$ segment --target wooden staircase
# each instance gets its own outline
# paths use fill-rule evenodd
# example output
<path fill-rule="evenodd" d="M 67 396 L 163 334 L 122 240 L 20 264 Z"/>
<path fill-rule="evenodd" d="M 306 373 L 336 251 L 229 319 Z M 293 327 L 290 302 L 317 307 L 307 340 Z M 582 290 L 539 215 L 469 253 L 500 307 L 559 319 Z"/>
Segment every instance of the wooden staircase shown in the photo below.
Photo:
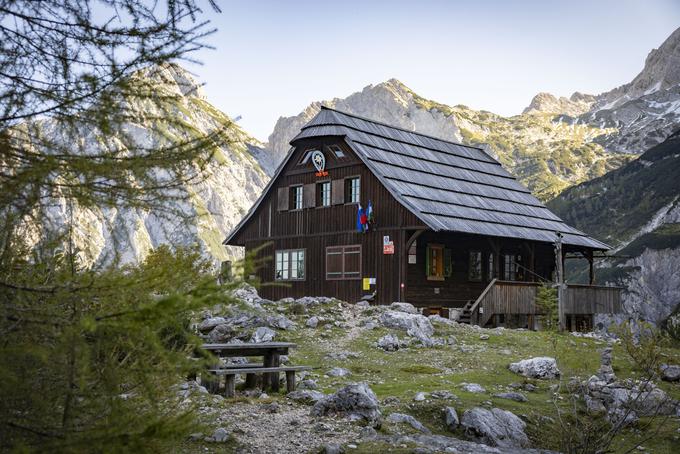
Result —
<path fill-rule="evenodd" d="M 468 300 L 466 304 L 463 307 L 460 314 L 458 321 L 459 323 L 470 324 L 472 314 L 471 309 L 475 302 L 475 300 Z"/>

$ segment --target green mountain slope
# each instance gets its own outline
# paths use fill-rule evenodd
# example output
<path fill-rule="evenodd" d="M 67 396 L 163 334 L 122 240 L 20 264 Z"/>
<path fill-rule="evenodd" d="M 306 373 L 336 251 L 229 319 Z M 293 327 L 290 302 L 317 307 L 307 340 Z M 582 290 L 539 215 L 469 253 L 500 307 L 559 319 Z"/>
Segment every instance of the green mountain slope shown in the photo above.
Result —
<path fill-rule="evenodd" d="M 615 246 L 621 246 L 631 240 L 647 226 L 650 232 L 663 223 L 659 217 L 665 216 L 667 210 L 672 210 L 680 196 L 680 130 L 663 142 L 647 151 L 636 160 L 603 176 L 566 190 L 556 198 L 549 202 L 548 206 L 569 223 Z"/>

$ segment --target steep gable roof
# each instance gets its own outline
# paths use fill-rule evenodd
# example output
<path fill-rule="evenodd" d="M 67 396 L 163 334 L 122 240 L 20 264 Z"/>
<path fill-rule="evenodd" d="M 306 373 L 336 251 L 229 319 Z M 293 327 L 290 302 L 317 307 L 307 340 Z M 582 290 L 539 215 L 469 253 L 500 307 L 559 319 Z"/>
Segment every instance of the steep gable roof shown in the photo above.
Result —
<path fill-rule="evenodd" d="M 357 155 L 395 198 L 434 231 L 448 231 L 549 242 L 555 241 L 555 232 L 561 232 L 565 244 L 607 251 L 608 246 L 569 226 L 537 199 L 493 158 L 479 148 L 459 144 L 399 128 L 358 116 L 323 107 L 290 143 L 294 146 L 302 139 L 326 136 L 342 136 Z M 256 209 L 259 201 L 240 224 L 234 229 L 225 242 L 229 241 Z M 265 191 L 262 197 L 285 166 L 293 153 L 289 153 Z"/>

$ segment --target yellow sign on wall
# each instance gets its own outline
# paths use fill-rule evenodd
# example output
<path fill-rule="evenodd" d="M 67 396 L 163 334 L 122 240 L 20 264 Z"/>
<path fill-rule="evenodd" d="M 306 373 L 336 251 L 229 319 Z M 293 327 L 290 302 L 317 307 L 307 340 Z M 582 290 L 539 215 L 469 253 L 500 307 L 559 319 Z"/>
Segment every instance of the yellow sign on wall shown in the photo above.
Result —
<path fill-rule="evenodd" d="M 363 278 L 363 290 L 367 291 L 370 290 L 370 278 Z"/>

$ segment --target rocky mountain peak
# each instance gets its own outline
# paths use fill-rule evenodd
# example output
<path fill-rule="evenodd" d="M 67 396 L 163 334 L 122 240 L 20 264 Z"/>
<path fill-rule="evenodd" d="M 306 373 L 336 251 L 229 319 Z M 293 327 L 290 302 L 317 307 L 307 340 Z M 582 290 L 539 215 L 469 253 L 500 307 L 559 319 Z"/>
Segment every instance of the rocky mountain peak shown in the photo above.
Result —
<path fill-rule="evenodd" d="M 631 100 L 666 90 L 680 84 L 680 28 L 678 28 L 666 39 L 658 49 L 653 49 L 647 56 L 643 70 L 630 82 L 598 96 L 597 109 L 613 109 Z"/>
<path fill-rule="evenodd" d="M 272 133 L 269 137 L 267 148 L 275 155 L 283 156 L 290 148 L 289 143 L 297 133 L 319 110 L 322 105 L 400 127 L 408 130 L 412 130 L 442 138 L 446 140 L 460 141 L 461 137 L 457 126 L 443 113 L 439 111 L 424 109 L 422 105 L 422 99 L 403 83 L 397 79 L 393 78 L 381 83 L 368 85 L 358 92 L 352 94 L 345 98 L 335 98 L 310 104 L 303 112 L 296 116 L 279 118 Z"/>
<path fill-rule="evenodd" d="M 143 69 L 134 74 L 133 77 L 143 80 L 147 83 L 156 84 L 173 93 L 180 96 L 191 96 L 206 100 L 206 98 L 201 85 L 187 70 L 176 64 L 170 63 L 163 63 L 165 64 L 151 66 Z"/>
<path fill-rule="evenodd" d="M 595 96 L 577 92 L 573 93 L 570 98 L 562 97 L 558 98 L 551 94 L 546 92 L 542 92 L 535 95 L 529 106 L 523 110 L 523 114 L 547 113 L 568 115 L 571 116 L 577 116 L 589 111 L 591 106 L 595 100 Z"/>

